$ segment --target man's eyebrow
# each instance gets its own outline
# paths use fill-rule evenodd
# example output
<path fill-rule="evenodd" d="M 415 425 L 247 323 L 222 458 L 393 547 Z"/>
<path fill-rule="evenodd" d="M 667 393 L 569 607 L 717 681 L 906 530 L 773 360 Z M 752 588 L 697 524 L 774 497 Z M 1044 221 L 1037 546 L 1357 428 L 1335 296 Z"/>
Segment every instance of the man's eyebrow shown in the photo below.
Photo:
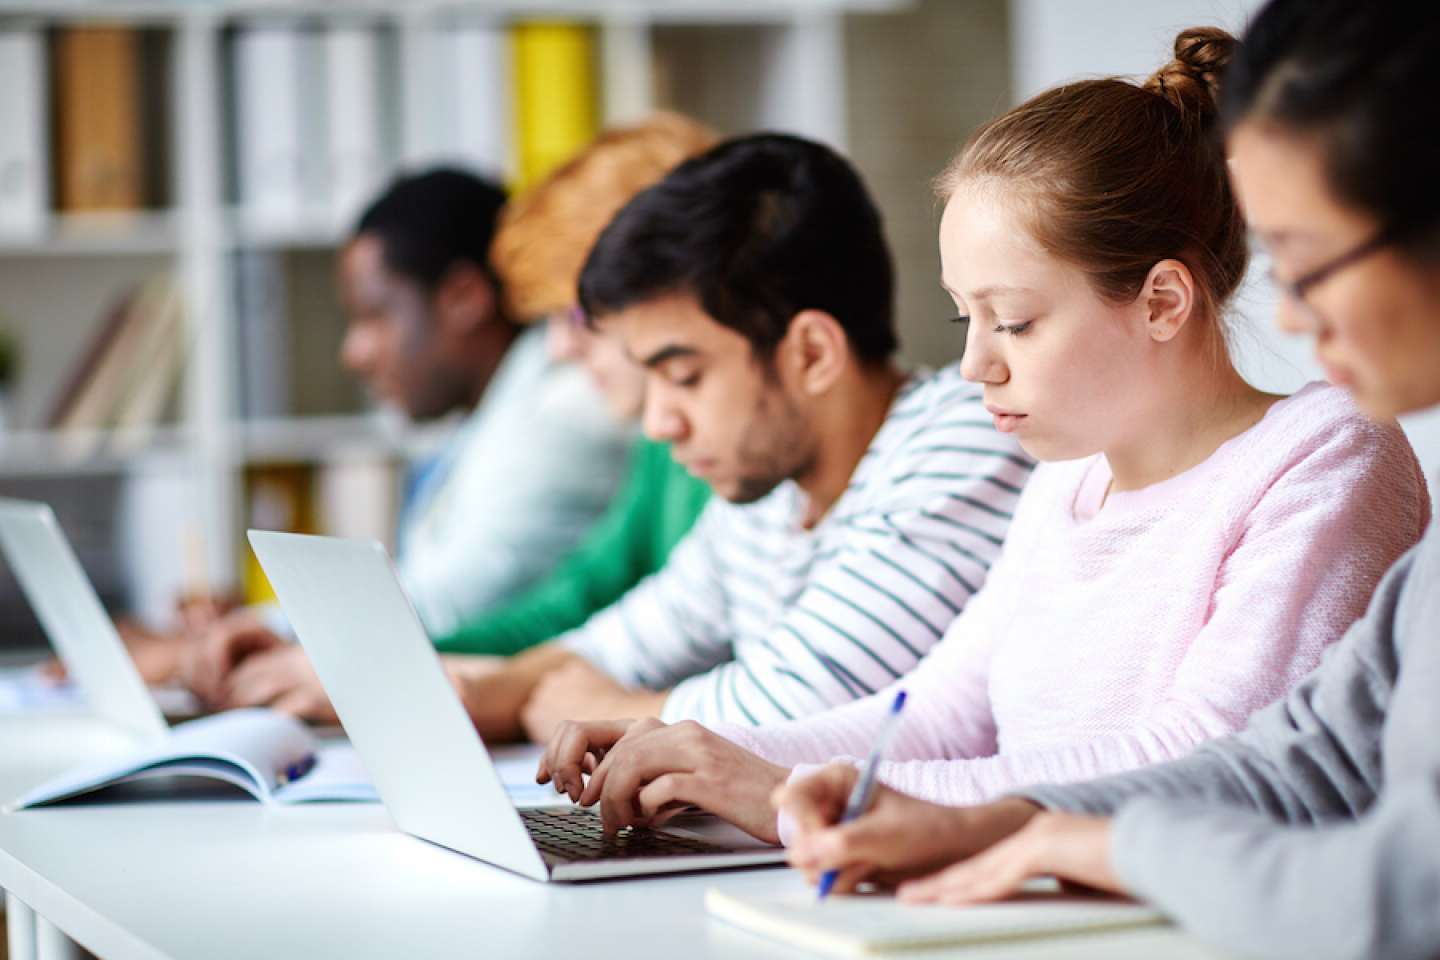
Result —
<path fill-rule="evenodd" d="M 695 356 L 699 354 L 695 348 L 682 345 L 670 345 L 661 348 L 648 356 L 638 361 L 644 367 L 652 369 L 672 359 Z"/>

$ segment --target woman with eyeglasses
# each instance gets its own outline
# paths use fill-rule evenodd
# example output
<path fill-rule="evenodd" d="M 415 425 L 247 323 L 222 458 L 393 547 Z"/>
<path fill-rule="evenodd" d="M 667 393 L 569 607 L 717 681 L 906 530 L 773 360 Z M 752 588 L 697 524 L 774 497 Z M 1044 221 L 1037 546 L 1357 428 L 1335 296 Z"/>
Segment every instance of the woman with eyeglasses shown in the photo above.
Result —
<path fill-rule="evenodd" d="M 969 321 L 962 373 L 981 384 L 995 422 L 1042 462 L 1025 488 L 1001 553 L 986 582 L 925 660 L 894 684 L 910 696 L 880 780 L 896 790 L 945 804 L 977 803 L 1037 782 L 1074 781 L 1183 757 L 1203 742 L 1239 730 L 1251 714 L 1293 688 L 1360 614 L 1386 568 L 1421 537 L 1430 512 L 1422 474 L 1397 426 L 1367 419 L 1344 389 L 1313 383 L 1289 398 L 1265 394 L 1244 381 L 1230 361 L 1223 309 L 1246 271 L 1246 232 L 1216 137 L 1215 82 L 1235 43 L 1220 30 L 1182 32 L 1174 60 L 1142 85 L 1116 79 L 1084 81 L 1048 91 L 982 127 L 938 179 L 942 282 Z M 755 728 L 657 723 L 572 724 L 553 739 L 541 774 L 584 802 L 598 800 L 610 827 L 647 821 L 677 803 L 696 803 L 767 839 L 783 835 L 769 800 L 775 787 L 832 758 L 865 757 L 895 698 L 894 687 L 807 719 Z M 581 770 L 603 756 L 582 794 Z M 910 614 L 898 608 L 872 611 L 897 622 Z"/>
<path fill-rule="evenodd" d="M 854 772 L 837 766 L 782 790 L 776 801 L 797 823 L 791 859 L 810 873 L 840 867 L 849 886 L 865 878 L 901 881 L 901 898 L 959 904 L 1005 897 L 1028 877 L 1045 874 L 1150 900 L 1200 937 L 1250 955 L 1306 957 L 1435 957 L 1440 953 L 1440 534 L 1432 524 L 1421 542 L 1390 569 L 1368 607 L 1318 669 L 1281 701 L 1255 716 L 1240 734 L 1212 742 L 1186 759 L 1088 783 L 1037 787 L 980 807 L 940 808 L 886 789 L 864 818 L 834 826 Z M 1440 86 L 1434 66 L 1440 47 L 1440 7 L 1327 0 L 1276 0 L 1256 18 L 1223 82 L 1231 177 L 1255 234 L 1273 252 L 1277 277 L 1288 294 L 1279 315 L 1284 329 L 1314 336 L 1319 361 L 1376 421 L 1440 406 Z"/>

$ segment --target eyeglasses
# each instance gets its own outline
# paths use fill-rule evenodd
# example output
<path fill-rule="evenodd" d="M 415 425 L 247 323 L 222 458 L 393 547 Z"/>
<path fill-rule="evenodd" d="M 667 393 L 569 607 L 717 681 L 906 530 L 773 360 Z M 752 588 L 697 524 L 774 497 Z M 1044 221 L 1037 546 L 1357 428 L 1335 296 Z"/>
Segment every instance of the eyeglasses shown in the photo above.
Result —
<path fill-rule="evenodd" d="M 1391 239 L 1389 232 L 1382 229 L 1368 239 L 1293 280 L 1286 280 L 1278 276 L 1273 268 L 1269 271 L 1269 279 L 1284 293 L 1291 298 L 1313 324 L 1318 324 L 1322 318 L 1317 310 L 1306 299 L 1307 294 L 1320 284 L 1345 268 L 1362 260 L 1390 243 Z"/>

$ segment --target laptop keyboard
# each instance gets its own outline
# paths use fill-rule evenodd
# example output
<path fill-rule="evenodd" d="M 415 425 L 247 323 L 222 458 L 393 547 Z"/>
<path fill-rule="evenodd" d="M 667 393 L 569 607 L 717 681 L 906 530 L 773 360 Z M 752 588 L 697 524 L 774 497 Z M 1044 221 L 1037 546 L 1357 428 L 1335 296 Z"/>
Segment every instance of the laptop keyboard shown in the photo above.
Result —
<path fill-rule="evenodd" d="M 581 809 L 523 809 L 519 812 L 536 846 L 544 853 L 567 860 L 575 861 L 686 856 L 732 852 L 730 848 L 696 839 L 640 828 L 624 828 L 613 838 L 607 839 L 603 833 L 601 818 L 594 812 Z"/>

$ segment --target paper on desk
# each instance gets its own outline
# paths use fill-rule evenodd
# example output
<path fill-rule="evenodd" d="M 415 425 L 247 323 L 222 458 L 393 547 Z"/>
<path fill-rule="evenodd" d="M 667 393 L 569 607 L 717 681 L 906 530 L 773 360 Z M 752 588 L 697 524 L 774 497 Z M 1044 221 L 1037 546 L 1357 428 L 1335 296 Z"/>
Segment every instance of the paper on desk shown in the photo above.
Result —
<path fill-rule="evenodd" d="M 358 754 L 352 746 L 344 741 L 319 747 L 315 768 L 303 778 L 278 789 L 275 799 L 287 803 L 341 800 L 345 801 L 376 802 L 380 799 Z M 497 771 L 513 803 L 520 807 L 569 805 L 569 799 L 555 793 L 551 786 L 535 784 L 534 776 L 543 747 L 527 745 L 498 747 L 491 751 Z"/>
<path fill-rule="evenodd" d="M 38 667 L 29 667 L 0 669 L 0 715 L 12 715 L 26 713 L 61 712 L 74 712 L 83 710 L 85 704 L 76 686 L 72 683 L 64 681 L 57 682 L 43 675 Z"/>

